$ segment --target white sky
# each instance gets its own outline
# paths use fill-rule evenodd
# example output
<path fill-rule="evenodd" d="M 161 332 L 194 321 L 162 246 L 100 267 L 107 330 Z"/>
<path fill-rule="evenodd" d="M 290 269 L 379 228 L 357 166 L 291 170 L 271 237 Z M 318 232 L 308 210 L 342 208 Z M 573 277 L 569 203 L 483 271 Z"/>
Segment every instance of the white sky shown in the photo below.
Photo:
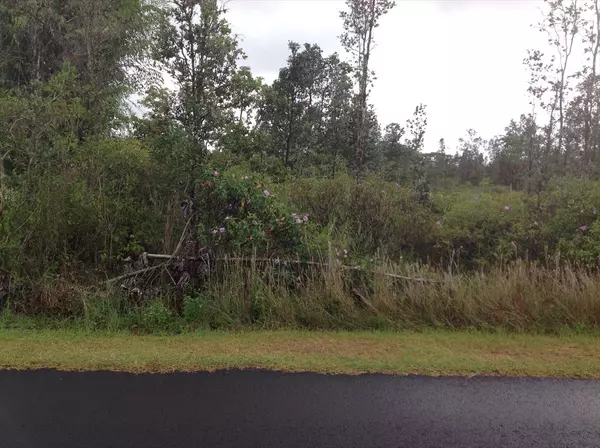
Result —
<path fill-rule="evenodd" d="M 442 136 L 451 152 L 467 128 L 473 128 L 486 139 L 501 133 L 512 118 L 518 119 L 521 114 L 531 111 L 526 93 L 528 74 L 522 62 L 528 48 L 545 48 L 545 37 L 529 25 L 539 22 L 542 0 L 397 0 L 397 6 L 383 20 L 375 35 L 377 42 L 372 67 L 378 76 L 370 101 L 375 105 L 382 127 L 391 122 L 405 123 L 418 103 L 426 104 L 429 122 L 424 152 L 436 151 Z M 249 57 L 245 63 L 251 67 L 255 75 L 262 76 L 270 83 L 277 75 L 279 68 L 285 65 L 288 54 L 287 41 L 318 43 L 326 54 L 336 51 L 343 55 L 338 39 L 342 30 L 339 11 L 345 7 L 344 0 L 229 0 L 229 18 L 234 32 L 241 36 L 241 45 Z"/>

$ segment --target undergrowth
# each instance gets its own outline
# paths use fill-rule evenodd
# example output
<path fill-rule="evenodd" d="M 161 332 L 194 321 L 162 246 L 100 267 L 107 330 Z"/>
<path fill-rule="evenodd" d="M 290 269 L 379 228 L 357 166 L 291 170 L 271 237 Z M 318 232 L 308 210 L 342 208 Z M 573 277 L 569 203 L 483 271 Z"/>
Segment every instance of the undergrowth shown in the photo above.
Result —
<path fill-rule="evenodd" d="M 77 301 L 78 313 L 61 313 L 59 309 L 30 316 L 20 315 L 9 301 L 0 316 L 0 328 L 78 328 L 88 331 L 126 331 L 136 333 L 175 333 L 207 329 L 213 330 L 274 329 L 342 330 L 403 330 L 442 329 L 553 333 L 564 331 L 590 332 L 600 330 L 600 279 L 592 272 L 569 265 L 552 268 L 529 262 L 518 261 L 480 273 L 456 273 L 430 269 L 425 266 L 387 263 L 374 270 L 355 270 L 339 263 L 307 265 L 285 265 L 280 261 L 254 261 L 250 263 L 239 261 L 222 262 L 201 290 L 181 296 L 160 296 L 133 300 L 117 290 L 83 291 L 80 296 L 66 300 L 70 311 L 74 308 L 73 301 Z"/>

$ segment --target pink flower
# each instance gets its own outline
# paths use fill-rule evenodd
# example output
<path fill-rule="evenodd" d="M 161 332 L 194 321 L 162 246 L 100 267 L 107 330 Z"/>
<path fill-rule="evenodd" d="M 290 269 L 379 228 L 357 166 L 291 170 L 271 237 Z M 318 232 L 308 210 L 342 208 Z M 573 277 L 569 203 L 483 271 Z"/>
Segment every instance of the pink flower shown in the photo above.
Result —
<path fill-rule="evenodd" d="M 504 208 L 505 211 L 510 211 L 511 209 L 512 208 L 508 205 L 505 205 Z"/>
<path fill-rule="evenodd" d="M 213 170 L 212 176 L 215 177 L 215 178 L 219 176 L 219 172 L 215 170 L 214 172 Z"/>
<path fill-rule="evenodd" d="M 264 192 L 263 192 L 265 196 L 265 197 L 269 197 L 271 194 L 272 193 L 268 190 L 264 190 Z"/>
<path fill-rule="evenodd" d="M 297 218 L 296 221 L 297 224 L 301 224 L 303 221 L 299 218 Z"/>
<path fill-rule="evenodd" d="M 308 215 L 306 215 L 303 217 L 303 221 L 305 222 L 308 222 L 309 218 Z"/>

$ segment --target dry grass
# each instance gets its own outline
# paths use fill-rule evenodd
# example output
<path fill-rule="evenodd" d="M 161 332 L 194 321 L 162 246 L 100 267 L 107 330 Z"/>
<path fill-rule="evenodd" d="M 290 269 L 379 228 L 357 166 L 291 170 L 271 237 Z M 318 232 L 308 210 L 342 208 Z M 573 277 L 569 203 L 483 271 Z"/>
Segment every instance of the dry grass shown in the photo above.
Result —
<path fill-rule="evenodd" d="M 379 261 L 377 268 L 360 271 L 343 268 L 339 265 L 306 264 L 285 264 L 273 262 L 229 260 L 218 263 L 218 268 L 199 291 L 186 297 L 147 297 L 135 303 L 119 291 L 89 291 L 52 284 L 48 298 L 60 291 L 61 306 L 49 309 L 51 317 L 69 317 L 69 326 L 82 326 L 89 329 L 117 331 L 132 330 L 141 333 L 178 332 L 202 329 L 251 330 L 270 330 L 291 329 L 345 331 L 375 330 L 386 331 L 434 329 L 502 330 L 507 332 L 559 334 L 564 331 L 590 332 L 600 330 L 600 276 L 594 272 L 569 266 L 553 268 L 520 261 L 494 268 L 485 273 L 453 273 L 432 270 L 420 265 L 398 265 Z M 12 308 L 6 307 L 0 314 L 0 328 L 23 328 Z M 32 317 L 30 328 L 48 328 L 43 313 Z M 399 277 L 432 278 L 436 283 L 407 280 Z"/>
<path fill-rule="evenodd" d="M 511 264 L 495 268 L 486 273 L 454 274 L 439 271 L 433 272 L 423 267 L 382 263 L 376 272 L 359 272 L 332 267 L 313 266 L 299 267 L 270 263 L 266 264 L 230 262 L 225 264 L 211 283 L 206 297 L 208 313 L 206 317 L 212 327 L 222 327 L 221 322 L 257 325 L 262 328 L 298 328 L 347 330 L 366 329 L 417 329 L 425 327 L 495 329 L 520 332 L 529 331 L 555 332 L 563 328 L 594 329 L 600 328 L 600 275 L 568 266 L 554 269 L 522 261 Z M 403 280 L 385 275 L 384 272 L 413 277 L 427 277 L 435 279 L 437 283 Z"/>
<path fill-rule="evenodd" d="M 352 374 L 369 373 L 444 375 L 506 375 L 510 376 L 600 378 L 600 338 L 573 335 L 560 337 L 524 335 L 442 332 L 420 333 L 409 332 L 399 333 L 357 333 L 292 332 L 196 333 L 177 336 L 133 336 L 126 334 L 101 334 L 53 331 L 22 332 L 3 329 L 0 333 L 0 369 L 23 369 L 52 368 L 64 370 L 99 370 L 139 372 L 204 371 L 232 368 L 259 368 L 295 372 L 304 371 Z"/>

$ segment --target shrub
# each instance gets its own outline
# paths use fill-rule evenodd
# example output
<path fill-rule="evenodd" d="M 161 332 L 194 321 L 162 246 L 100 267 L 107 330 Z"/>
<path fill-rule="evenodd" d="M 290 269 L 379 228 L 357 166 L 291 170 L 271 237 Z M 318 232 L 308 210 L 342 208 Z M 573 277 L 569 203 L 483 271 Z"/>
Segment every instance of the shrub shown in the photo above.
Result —
<path fill-rule="evenodd" d="M 454 252 L 455 261 L 468 266 L 487 266 L 501 259 L 511 258 L 516 254 L 518 247 L 515 242 L 516 236 L 516 228 L 522 219 L 523 211 L 523 205 L 520 192 L 507 192 L 495 193 L 468 189 L 451 195 L 443 195 L 436 199 L 435 207 L 438 211 L 435 225 L 432 229 L 436 244 L 433 259 L 440 260 L 448 257 Z"/>
<path fill-rule="evenodd" d="M 189 324 L 197 324 L 201 323 L 202 319 L 206 315 L 207 299 L 201 295 L 185 296 L 183 302 L 183 316 L 185 321 Z"/>
<path fill-rule="evenodd" d="M 115 331 L 120 330 L 123 326 L 123 315 L 122 310 L 124 307 L 121 299 L 117 297 L 112 297 L 100 295 L 94 295 L 88 298 L 84 298 L 84 318 L 87 328 L 91 330 L 100 330 Z"/>
<path fill-rule="evenodd" d="M 398 259 L 404 254 L 410 253 L 418 257 L 420 251 L 426 251 L 431 242 L 431 231 L 433 227 L 431 212 L 427 205 L 422 204 L 413 197 L 412 190 L 372 177 L 360 185 L 348 176 L 341 176 L 334 179 L 310 179 L 299 181 L 287 187 L 289 196 L 292 202 L 308 212 L 320 226 L 330 226 L 334 244 L 339 246 L 350 245 L 354 252 L 371 256 L 377 252 L 382 252 L 393 258 Z"/>
<path fill-rule="evenodd" d="M 177 317 L 173 311 L 160 299 L 156 299 L 143 306 L 140 311 L 140 329 L 147 332 L 172 332 L 180 330 L 181 327 Z"/>
<path fill-rule="evenodd" d="M 197 200 L 201 216 L 201 227 L 199 231 L 206 245 L 215 245 L 221 253 L 280 255 L 294 255 L 303 253 L 302 235 L 311 227 L 310 218 L 280 201 L 271 187 L 254 178 L 247 176 L 234 177 L 215 172 L 205 172 L 199 181 Z"/>

